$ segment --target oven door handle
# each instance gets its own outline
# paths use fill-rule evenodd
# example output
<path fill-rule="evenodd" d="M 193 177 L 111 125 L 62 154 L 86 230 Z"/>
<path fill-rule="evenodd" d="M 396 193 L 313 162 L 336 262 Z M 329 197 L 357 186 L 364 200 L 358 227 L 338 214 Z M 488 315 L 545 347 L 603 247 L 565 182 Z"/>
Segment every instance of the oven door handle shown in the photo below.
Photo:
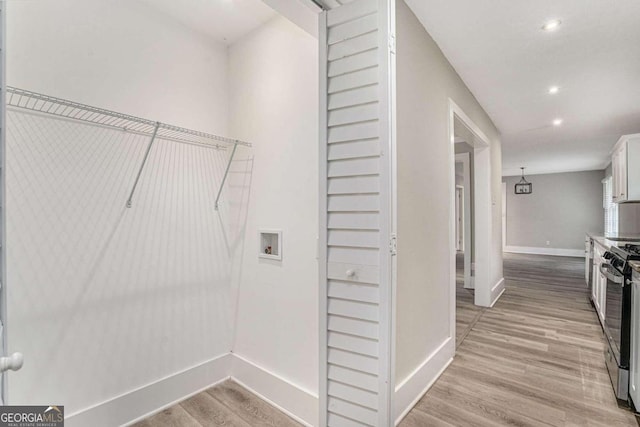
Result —
<path fill-rule="evenodd" d="M 602 275 L 603 275 L 610 281 L 614 283 L 619 284 L 624 286 L 624 276 L 619 274 L 612 274 L 610 270 L 612 267 L 610 264 L 606 263 L 601 263 L 599 268 Z"/>

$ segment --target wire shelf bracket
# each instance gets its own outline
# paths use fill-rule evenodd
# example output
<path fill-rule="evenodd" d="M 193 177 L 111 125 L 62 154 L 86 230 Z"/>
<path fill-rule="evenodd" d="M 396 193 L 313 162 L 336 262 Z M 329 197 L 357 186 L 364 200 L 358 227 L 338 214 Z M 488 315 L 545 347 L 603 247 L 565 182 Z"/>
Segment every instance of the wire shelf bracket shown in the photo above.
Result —
<path fill-rule="evenodd" d="M 160 139 L 189 144 L 193 144 L 224 151 L 230 145 L 234 145 L 215 201 L 215 209 L 218 209 L 220 197 L 229 172 L 230 166 L 238 145 L 252 147 L 251 143 L 155 121 L 97 107 L 18 88 L 7 86 L 5 95 L 6 99 L 6 106 L 22 110 L 26 110 L 41 114 L 50 115 L 65 119 L 87 123 L 98 126 L 149 136 L 150 140 L 128 199 L 126 203 L 127 208 L 131 207 L 136 188 L 140 179 L 152 148 L 156 140 Z"/>
<path fill-rule="evenodd" d="M 231 164 L 237 148 L 238 144 L 235 144 L 233 148 L 226 167 L 225 172 L 218 191 L 217 196 L 215 200 L 215 210 L 219 210 L 219 200 L 230 169 Z"/>
<path fill-rule="evenodd" d="M 138 183 L 150 153 L 152 147 L 155 141 L 160 123 L 158 122 L 155 127 L 151 138 L 148 145 L 137 175 L 132 188 L 128 199 L 126 203 L 127 208 L 132 208 L 132 200 Z"/>

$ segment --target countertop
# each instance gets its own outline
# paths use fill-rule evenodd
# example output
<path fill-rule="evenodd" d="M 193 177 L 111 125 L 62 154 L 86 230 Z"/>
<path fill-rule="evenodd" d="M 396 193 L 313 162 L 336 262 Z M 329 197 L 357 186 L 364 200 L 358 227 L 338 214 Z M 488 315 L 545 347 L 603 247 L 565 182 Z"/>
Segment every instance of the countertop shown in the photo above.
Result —
<path fill-rule="evenodd" d="M 610 233 L 603 236 L 606 239 L 614 241 L 635 242 L 640 242 L 640 234 L 636 233 Z M 589 233 L 587 234 L 591 234 L 593 233 Z"/>
<path fill-rule="evenodd" d="M 614 246 L 625 243 L 626 242 L 621 242 L 609 240 L 602 236 L 590 235 L 588 236 L 596 243 L 603 248 L 608 251 L 613 246 Z"/>
<path fill-rule="evenodd" d="M 630 267 L 636 272 L 640 273 L 640 261 L 630 261 L 629 264 Z"/>
<path fill-rule="evenodd" d="M 636 244 L 640 244 L 640 235 L 636 234 L 623 235 L 609 236 L 604 236 L 600 234 L 596 233 L 588 232 L 587 235 L 588 236 L 602 247 L 608 251 L 612 246 L 616 246 L 623 245 L 627 243 Z"/>

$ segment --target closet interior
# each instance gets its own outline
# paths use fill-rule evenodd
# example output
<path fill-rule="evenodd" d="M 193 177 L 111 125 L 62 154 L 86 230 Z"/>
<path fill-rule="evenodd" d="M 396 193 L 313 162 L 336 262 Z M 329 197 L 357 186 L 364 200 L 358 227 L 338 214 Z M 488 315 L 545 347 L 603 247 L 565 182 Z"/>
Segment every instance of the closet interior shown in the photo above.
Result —
<path fill-rule="evenodd" d="M 58 403 L 65 406 L 66 423 L 71 426 L 130 424 L 209 386 L 231 378 L 308 424 L 317 416 L 318 351 L 317 268 L 317 124 L 318 84 L 317 39 L 258 0 L 227 2 L 111 1 L 62 0 L 57 2 L 12 2 L 6 6 L 6 194 L 7 320 L 5 328 L 8 350 L 24 353 L 24 367 L 8 375 L 6 398 L 9 404 Z"/>

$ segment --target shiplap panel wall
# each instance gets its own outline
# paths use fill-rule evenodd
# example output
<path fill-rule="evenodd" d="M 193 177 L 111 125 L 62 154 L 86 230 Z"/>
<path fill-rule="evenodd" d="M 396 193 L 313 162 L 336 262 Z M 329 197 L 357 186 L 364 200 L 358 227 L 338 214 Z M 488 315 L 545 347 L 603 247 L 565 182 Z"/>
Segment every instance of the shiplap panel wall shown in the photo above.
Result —
<path fill-rule="evenodd" d="M 392 310 L 391 273 L 391 184 L 392 144 L 391 95 L 392 18 L 393 2 L 388 0 L 357 0 L 325 5 L 333 7 L 322 14 L 320 35 L 321 51 L 321 91 L 323 104 L 321 118 L 321 184 L 320 241 L 321 277 L 321 355 L 320 425 L 334 427 L 388 426 L 391 422 L 392 347 L 391 332 Z"/>

